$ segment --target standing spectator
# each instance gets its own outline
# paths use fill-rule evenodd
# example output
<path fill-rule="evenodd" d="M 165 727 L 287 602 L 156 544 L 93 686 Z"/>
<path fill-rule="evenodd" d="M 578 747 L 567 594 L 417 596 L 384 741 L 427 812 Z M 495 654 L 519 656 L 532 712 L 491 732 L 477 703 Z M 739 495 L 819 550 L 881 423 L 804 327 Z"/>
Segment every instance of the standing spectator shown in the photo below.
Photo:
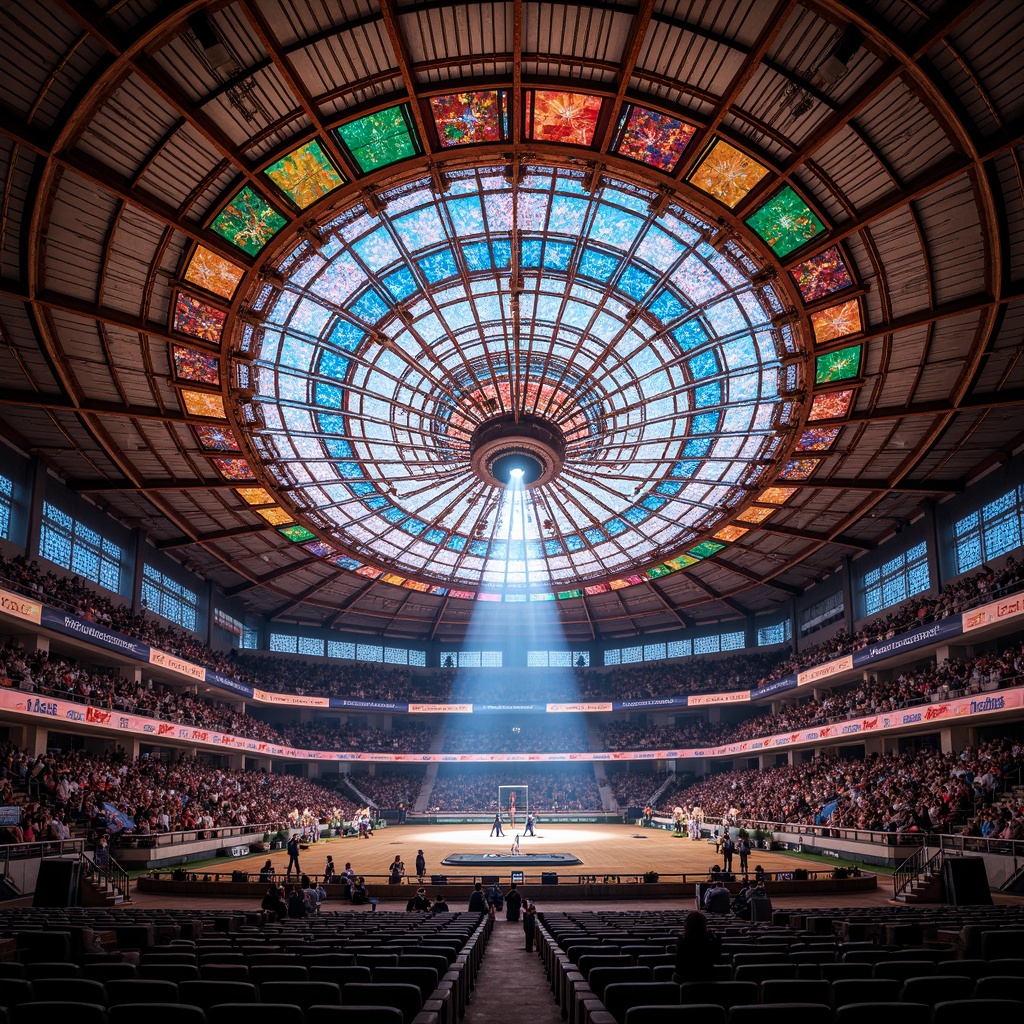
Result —
<path fill-rule="evenodd" d="M 513 922 L 519 921 L 523 899 L 517 888 L 517 883 L 512 882 L 509 891 L 505 897 L 506 915 L 508 921 Z"/>
<path fill-rule="evenodd" d="M 424 875 L 426 874 L 426 865 L 424 853 L 423 849 L 419 849 L 416 856 L 415 867 L 418 882 L 422 884 Z"/>
<path fill-rule="evenodd" d="M 528 953 L 533 951 L 536 925 L 536 908 L 535 904 L 527 902 L 523 914 L 523 925 L 525 937 L 525 949 Z"/>
<path fill-rule="evenodd" d="M 739 868 L 742 875 L 748 874 L 748 861 L 750 850 L 750 844 L 747 836 L 741 836 L 736 847 L 736 851 L 739 856 Z"/>
<path fill-rule="evenodd" d="M 289 858 L 286 872 L 287 876 L 291 876 L 293 864 L 296 875 L 300 874 L 299 855 L 300 844 L 297 834 L 293 834 L 289 840 L 286 847 Z"/>

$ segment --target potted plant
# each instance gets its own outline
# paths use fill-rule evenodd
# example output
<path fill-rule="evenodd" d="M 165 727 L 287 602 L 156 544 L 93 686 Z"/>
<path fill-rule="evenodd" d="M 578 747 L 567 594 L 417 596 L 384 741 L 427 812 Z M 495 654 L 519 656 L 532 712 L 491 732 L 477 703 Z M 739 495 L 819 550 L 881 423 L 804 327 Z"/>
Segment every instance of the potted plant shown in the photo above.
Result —
<path fill-rule="evenodd" d="M 645 872 L 643 876 L 643 881 L 646 883 L 658 883 L 660 875 L 657 871 L 650 870 Z"/>

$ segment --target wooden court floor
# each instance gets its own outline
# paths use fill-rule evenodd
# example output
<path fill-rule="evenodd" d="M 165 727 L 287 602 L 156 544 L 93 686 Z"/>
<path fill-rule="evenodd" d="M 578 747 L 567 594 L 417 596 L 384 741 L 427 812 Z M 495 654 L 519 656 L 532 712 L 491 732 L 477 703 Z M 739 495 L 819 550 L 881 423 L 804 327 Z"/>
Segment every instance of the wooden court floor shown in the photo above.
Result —
<path fill-rule="evenodd" d="M 624 824 L 551 824 L 537 827 L 537 837 L 520 837 L 521 853 L 557 852 L 575 854 L 583 864 L 557 870 L 568 881 L 576 881 L 576 875 L 632 877 L 656 870 L 664 881 L 673 875 L 706 876 L 714 864 L 722 864 L 721 857 L 707 841 L 694 842 L 658 828 L 645 828 Z M 327 854 L 332 856 L 338 872 L 350 861 L 356 874 L 382 881 L 389 873 L 389 867 L 396 855 L 400 855 L 406 866 L 407 876 L 413 874 L 417 851 L 423 849 L 428 875 L 467 876 L 497 873 L 506 877 L 511 869 L 507 864 L 497 868 L 447 867 L 440 862 L 451 853 L 510 853 L 514 834 L 506 828 L 505 838 L 488 837 L 488 825 L 449 825 L 423 826 L 409 824 L 378 829 L 371 840 L 352 837 L 324 839 L 300 852 L 301 870 L 314 876 L 323 874 Z M 224 870 L 240 869 L 256 873 L 268 858 L 277 872 L 283 873 L 287 865 L 287 852 L 279 850 L 226 862 Z M 784 852 L 752 851 L 749 861 L 750 872 L 759 863 L 767 871 L 789 871 L 803 863 Z M 526 867 L 527 875 L 556 869 Z M 738 871 L 739 860 L 734 855 L 734 870 Z"/>

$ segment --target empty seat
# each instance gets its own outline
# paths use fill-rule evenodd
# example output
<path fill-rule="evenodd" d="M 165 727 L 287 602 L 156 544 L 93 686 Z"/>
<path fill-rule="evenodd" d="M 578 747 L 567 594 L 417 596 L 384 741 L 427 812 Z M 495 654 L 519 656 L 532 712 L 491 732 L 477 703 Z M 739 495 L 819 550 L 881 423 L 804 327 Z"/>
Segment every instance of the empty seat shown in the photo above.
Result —
<path fill-rule="evenodd" d="M 289 965 L 271 965 L 263 964 L 248 967 L 248 980 L 259 987 L 263 984 L 269 982 L 299 982 L 308 980 L 308 973 L 307 968 L 297 962 Z"/>
<path fill-rule="evenodd" d="M 275 1024 L 305 1024 L 305 1014 L 301 1006 L 293 1004 L 273 1004 L 259 1003 L 258 1008 L 258 1020 Z M 212 1006 L 207 1012 L 207 1024 L 234 1024 L 251 1019 L 254 1013 L 252 1004 L 223 1003 Z"/>
<path fill-rule="evenodd" d="M 1015 1000 L 1024 997 L 1024 985 L 1020 977 L 1001 975 L 979 978 L 975 983 L 972 996 L 977 999 L 1008 999 Z"/>
<path fill-rule="evenodd" d="M 989 971 L 989 962 L 979 959 L 965 959 L 963 960 L 945 960 L 937 963 L 937 974 L 941 976 L 964 976 L 977 979 L 986 975 Z"/>
<path fill-rule="evenodd" d="M 757 1002 L 759 994 L 759 985 L 752 981 L 712 981 L 708 982 L 686 982 L 681 985 L 681 1002 L 685 1004 L 694 1003 L 713 1003 L 729 1009 L 732 1005 L 752 1004 Z"/>
<path fill-rule="evenodd" d="M 372 969 L 376 967 L 391 967 L 398 966 L 398 954 L 370 953 L 358 953 L 355 959 L 356 965 L 368 966 Z"/>
<path fill-rule="evenodd" d="M 636 966 L 596 966 L 591 971 L 587 983 L 598 999 L 603 999 L 605 990 L 610 984 L 623 983 L 638 983 L 654 981 L 651 969 L 646 967 Z"/>
<path fill-rule="evenodd" d="M 105 983 L 110 980 L 123 979 L 131 979 L 137 977 L 137 968 L 135 964 L 118 962 L 99 962 L 85 964 L 82 968 L 82 977 Z"/>
<path fill-rule="evenodd" d="M 834 1009 L 847 1004 L 872 1001 L 885 1003 L 899 1001 L 903 983 L 896 979 L 882 979 L 865 978 L 861 979 L 841 979 L 831 983 L 831 1001 Z"/>
<path fill-rule="evenodd" d="M 200 980 L 207 980 L 240 981 L 245 982 L 250 981 L 248 968 L 244 963 L 236 964 L 228 964 L 215 963 L 211 964 L 202 964 L 199 969 Z"/>
<path fill-rule="evenodd" d="M 46 961 L 25 964 L 25 977 L 31 980 L 50 978 L 75 978 L 81 976 L 81 969 L 79 965 L 72 962 L 56 962 Z"/>
<path fill-rule="evenodd" d="M 773 979 L 796 979 L 797 965 L 789 962 L 775 962 L 770 963 L 744 964 L 734 968 L 733 980 L 741 982 L 747 981 L 758 983 Z"/>
<path fill-rule="evenodd" d="M 270 981 L 259 985 L 260 1002 L 286 1002 L 301 1006 L 305 1010 L 314 1005 L 341 1005 L 341 988 L 337 983 L 313 981 Z"/>
<path fill-rule="evenodd" d="M 373 980 L 371 968 L 364 966 L 349 965 L 345 966 L 309 966 L 309 981 L 324 981 L 336 983 L 340 986 L 349 983 L 368 983 Z"/>
<path fill-rule="evenodd" d="M 397 1008 L 384 1006 L 313 1006 L 306 1011 L 304 1024 L 403 1024 L 402 1012 Z"/>
<path fill-rule="evenodd" d="M 630 1007 L 626 1013 L 625 1024 L 679 1024 L 683 1019 L 689 1024 L 726 1024 L 727 1012 L 723 1007 L 712 1004 L 694 1004 L 685 1006 L 679 1005 L 646 1005 Z"/>
<path fill-rule="evenodd" d="M 7 1012 L 11 1024 L 38 1024 L 42 1022 L 74 1020 L 78 1024 L 108 1024 L 107 1008 L 99 1004 L 53 1001 L 31 1001 L 8 1007 Z"/>
<path fill-rule="evenodd" d="M 106 983 L 107 997 L 107 1004 L 111 1007 L 125 1003 L 178 1003 L 178 989 L 175 983 L 166 980 L 137 978 L 135 979 L 115 979 Z"/>
<path fill-rule="evenodd" d="M 972 979 L 960 976 L 932 976 L 906 978 L 903 984 L 900 996 L 901 1001 L 926 1003 L 932 1006 L 939 1002 L 968 999 L 973 995 L 975 983 Z"/>
<path fill-rule="evenodd" d="M 369 983 L 348 983 L 341 988 L 342 1006 L 388 1006 L 396 1008 L 402 1012 L 403 1024 L 410 1024 L 420 1011 L 423 1003 L 420 989 L 415 985 L 401 983 L 397 984 Z"/>
<path fill-rule="evenodd" d="M 982 935 L 981 944 L 981 954 L 983 959 L 990 960 L 1009 958 L 1024 958 L 1024 929 L 1002 928 L 997 930 L 987 931 Z"/>
<path fill-rule="evenodd" d="M 987 973 L 994 976 L 1011 976 L 1024 977 L 1024 959 L 1009 958 L 989 960 L 989 968 Z"/>
<path fill-rule="evenodd" d="M 106 990 L 103 983 L 89 979 L 72 977 L 70 978 L 51 978 L 41 979 L 31 982 L 33 1001 L 42 1001 L 79 1002 L 107 1006 Z"/>
<path fill-rule="evenodd" d="M 893 978 L 904 981 L 908 978 L 933 975 L 937 974 L 935 963 L 931 961 L 907 960 L 896 960 L 876 963 L 873 968 L 873 977 L 880 978 Z"/>
<path fill-rule="evenodd" d="M 607 1010 L 619 1024 L 625 1024 L 626 1015 L 630 1008 L 643 1005 L 678 1005 L 680 1001 L 680 986 L 670 982 L 618 982 L 607 985 L 602 1001 Z"/>
<path fill-rule="evenodd" d="M 769 979 L 762 982 L 759 989 L 760 1002 L 764 1004 L 785 1003 L 830 1004 L 831 986 L 829 982 L 822 980 Z"/>
<path fill-rule="evenodd" d="M 143 1020 L 148 1024 L 208 1024 L 205 1012 L 201 1007 L 174 1002 L 176 1003 L 128 1003 L 111 1006 L 109 1010 L 110 1024 L 138 1024 Z"/>
<path fill-rule="evenodd" d="M 236 981 L 201 980 L 189 980 L 181 983 L 178 987 L 179 998 L 183 1003 L 198 1006 L 206 1009 L 219 1003 L 256 1003 L 258 999 L 258 991 L 255 985 L 248 982 Z"/>
<path fill-rule="evenodd" d="M 199 969 L 195 964 L 173 963 L 141 963 L 138 969 L 138 977 L 142 979 L 152 979 L 165 980 L 177 984 L 187 981 L 200 979 Z"/>
<path fill-rule="evenodd" d="M 960 1024 L 969 1017 L 973 1019 L 1011 1021 L 1019 1018 L 1024 1011 L 1024 1002 L 1004 999 L 970 999 L 939 1002 L 933 1008 L 933 1024 Z"/>
<path fill-rule="evenodd" d="M 792 1024 L 795 1020 L 803 1024 L 832 1024 L 832 1008 L 826 1004 L 804 1003 L 775 1003 L 769 1004 L 736 1005 L 728 1011 L 728 1024 Z"/>
<path fill-rule="evenodd" d="M 932 1008 L 926 1004 L 920 1004 L 895 1001 L 885 1002 L 859 1002 L 842 1005 L 835 1010 L 835 1024 L 931 1024 L 932 1016 Z"/>
<path fill-rule="evenodd" d="M 23 1002 L 33 1001 L 32 983 L 25 978 L 0 978 L 0 1006 L 12 1007 Z"/>

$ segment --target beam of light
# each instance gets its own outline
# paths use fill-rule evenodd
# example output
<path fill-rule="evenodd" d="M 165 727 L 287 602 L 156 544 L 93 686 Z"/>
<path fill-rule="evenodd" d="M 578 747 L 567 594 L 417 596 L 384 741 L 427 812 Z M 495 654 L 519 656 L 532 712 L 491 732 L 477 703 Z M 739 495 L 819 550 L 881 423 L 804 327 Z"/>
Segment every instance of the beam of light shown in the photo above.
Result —
<path fill-rule="evenodd" d="M 524 475 L 524 470 L 519 467 L 515 467 L 510 470 L 510 486 L 514 486 L 518 483 L 521 483 Z"/>

